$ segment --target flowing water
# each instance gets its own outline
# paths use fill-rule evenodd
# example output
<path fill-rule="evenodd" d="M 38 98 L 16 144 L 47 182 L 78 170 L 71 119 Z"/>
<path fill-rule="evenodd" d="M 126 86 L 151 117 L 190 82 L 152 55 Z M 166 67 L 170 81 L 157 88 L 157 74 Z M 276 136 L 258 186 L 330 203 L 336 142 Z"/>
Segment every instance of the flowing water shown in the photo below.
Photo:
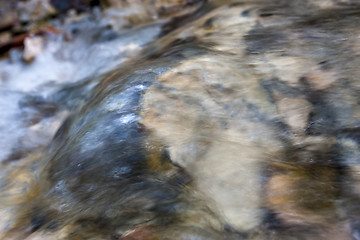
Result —
<path fill-rule="evenodd" d="M 80 21 L 61 25 L 72 36 L 71 41 L 64 39 L 65 35 L 50 36 L 44 49 L 31 63 L 22 63 L 17 49 L 0 62 L 1 77 L 0 126 L 2 152 L 0 208 L 3 218 L 0 222 L 2 239 L 111 239 L 122 240 L 191 239 L 320 239 L 341 240 L 360 239 L 360 162 L 359 158 L 360 92 L 359 76 L 360 52 L 360 5 L 355 1 L 268 1 L 209 1 L 194 8 L 193 3 L 182 7 L 191 7 L 191 15 L 147 20 L 129 30 L 109 28 L 105 13 L 96 12 Z"/>

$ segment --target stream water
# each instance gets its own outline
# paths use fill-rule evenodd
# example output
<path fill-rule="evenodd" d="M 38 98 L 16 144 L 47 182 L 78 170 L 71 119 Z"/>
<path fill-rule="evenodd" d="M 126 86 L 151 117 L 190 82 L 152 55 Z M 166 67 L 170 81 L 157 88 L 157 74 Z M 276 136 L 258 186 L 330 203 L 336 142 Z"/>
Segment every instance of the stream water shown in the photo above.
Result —
<path fill-rule="evenodd" d="M 312 239 L 341 240 L 360 239 L 359 139 L 360 105 L 359 65 L 360 61 L 360 33 L 357 24 L 360 20 L 360 6 L 354 1 L 283 1 L 275 3 L 268 1 L 209 1 L 194 8 L 195 2 L 182 7 L 191 7 L 190 15 L 149 19 L 129 29 L 117 28 L 110 24 L 115 19 L 113 10 L 106 13 L 96 9 L 78 20 L 65 23 L 53 22 L 64 34 L 48 34 L 42 50 L 29 64 L 22 60 L 23 49 L 15 49 L 0 61 L 0 109 L 1 179 L 0 210 L 3 217 L 0 221 L 1 239 L 111 239 L 122 240 L 191 239 Z"/>

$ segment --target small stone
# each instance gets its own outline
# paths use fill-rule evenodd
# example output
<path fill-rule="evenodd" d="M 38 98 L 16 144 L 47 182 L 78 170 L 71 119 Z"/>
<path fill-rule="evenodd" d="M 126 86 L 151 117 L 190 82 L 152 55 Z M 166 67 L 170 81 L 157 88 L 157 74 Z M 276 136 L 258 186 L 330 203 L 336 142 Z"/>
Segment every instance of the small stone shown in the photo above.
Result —
<path fill-rule="evenodd" d="M 11 33 L 9 32 L 4 32 L 0 33 L 0 44 L 6 43 L 7 42 L 11 40 Z"/>
<path fill-rule="evenodd" d="M 27 37 L 24 41 L 24 47 L 23 60 L 27 61 L 25 62 L 30 62 L 34 60 L 37 55 L 43 51 L 44 45 L 44 40 L 42 37 L 36 36 L 34 37 Z"/>

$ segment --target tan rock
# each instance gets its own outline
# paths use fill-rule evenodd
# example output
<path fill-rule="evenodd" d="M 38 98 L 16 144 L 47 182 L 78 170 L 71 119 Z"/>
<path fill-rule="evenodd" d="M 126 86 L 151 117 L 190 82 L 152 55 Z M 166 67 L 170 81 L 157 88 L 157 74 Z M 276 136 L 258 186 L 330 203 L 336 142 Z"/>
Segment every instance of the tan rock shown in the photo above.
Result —
<path fill-rule="evenodd" d="M 307 127 L 309 115 L 312 109 L 312 105 L 306 100 L 302 98 L 283 98 L 277 102 L 277 106 L 280 114 L 284 120 L 286 124 L 290 127 L 293 132 L 299 134 L 303 134 Z"/>

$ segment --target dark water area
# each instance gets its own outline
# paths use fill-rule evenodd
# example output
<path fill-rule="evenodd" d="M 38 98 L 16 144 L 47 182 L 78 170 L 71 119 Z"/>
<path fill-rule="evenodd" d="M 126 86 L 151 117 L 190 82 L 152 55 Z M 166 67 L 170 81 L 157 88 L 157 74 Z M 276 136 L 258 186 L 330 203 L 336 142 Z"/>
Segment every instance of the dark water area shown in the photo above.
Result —
<path fill-rule="evenodd" d="M 0 221 L 0 239 L 109 239 L 113 240 L 202 239 L 292 240 L 299 239 L 360 240 L 360 162 L 359 158 L 360 96 L 359 72 L 360 54 L 360 5 L 355 1 L 285 1 L 269 1 L 157 1 L 153 3 L 146 1 L 104 1 L 78 15 L 69 15 L 69 22 L 53 21 L 62 34 L 40 38 L 47 43 L 29 61 L 23 58 L 28 46 L 25 41 L 22 49 L 12 49 L 0 62 L 0 118 L 0 142 L 2 146 L 0 180 L 0 211 L 3 217 Z M 152 19 L 143 15 L 145 9 L 147 14 L 156 14 Z"/>

